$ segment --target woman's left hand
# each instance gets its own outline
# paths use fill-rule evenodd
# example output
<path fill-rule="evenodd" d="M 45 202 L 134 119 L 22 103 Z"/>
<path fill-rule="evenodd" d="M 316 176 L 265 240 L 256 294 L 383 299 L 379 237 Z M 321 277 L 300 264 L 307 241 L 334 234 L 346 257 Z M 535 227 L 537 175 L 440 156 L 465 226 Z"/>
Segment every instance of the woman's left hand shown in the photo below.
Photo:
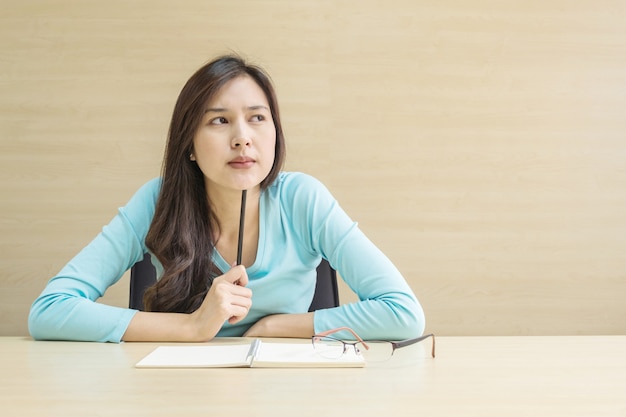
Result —
<path fill-rule="evenodd" d="M 307 338 L 312 336 L 314 332 L 314 328 L 313 321 L 314 313 L 293 314 L 278 314 L 265 316 L 252 325 L 244 335 L 246 337 L 279 337 L 302 338 Z"/>

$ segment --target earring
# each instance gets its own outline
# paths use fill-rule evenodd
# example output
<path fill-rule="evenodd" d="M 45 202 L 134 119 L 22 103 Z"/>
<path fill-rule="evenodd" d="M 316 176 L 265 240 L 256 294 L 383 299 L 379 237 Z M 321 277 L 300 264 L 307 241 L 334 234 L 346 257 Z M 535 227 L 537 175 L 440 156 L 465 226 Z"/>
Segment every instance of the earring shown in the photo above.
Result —
<path fill-rule="evenodd" d="M 192 152 L 189 156 L 190 161 L 195 161 L 195 158 Z"/>

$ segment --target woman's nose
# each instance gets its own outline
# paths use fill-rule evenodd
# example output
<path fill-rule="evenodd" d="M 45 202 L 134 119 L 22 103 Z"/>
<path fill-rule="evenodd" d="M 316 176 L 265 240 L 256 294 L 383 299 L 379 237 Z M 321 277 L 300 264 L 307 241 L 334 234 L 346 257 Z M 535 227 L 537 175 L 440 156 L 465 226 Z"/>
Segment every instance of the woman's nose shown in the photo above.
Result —
<path fill-rule="evenodd" d="M 234 147 L 242 147 L 249 146 L 251 142 L 249 137 L 237 136 L 233 138 L 232 145 Z"/>
<path fill-rule="evenodd" d="M 231 146 L 237 148 L 235 147 L 249 146 L 251 142 L 251 133 L 249 129 L 243 123 L 238 123 L 234 129 L 232 138 L 231 142 Z"/>

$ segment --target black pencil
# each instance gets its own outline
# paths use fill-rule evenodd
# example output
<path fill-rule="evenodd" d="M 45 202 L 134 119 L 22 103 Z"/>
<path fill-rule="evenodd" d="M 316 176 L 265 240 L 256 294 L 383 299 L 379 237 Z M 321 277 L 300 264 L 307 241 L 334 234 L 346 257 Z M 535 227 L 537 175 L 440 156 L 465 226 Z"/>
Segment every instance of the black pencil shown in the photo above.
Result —
<path fill-rule="evenodd" d="M 241 205 L 238 241 L 237 258 L 236 262 L 237 266 L 242 264 L 242 254 L 243 238 L 245 218 L 245 208 L 246 204 L 247 190 L 243 190 L 242 192 Z"/>

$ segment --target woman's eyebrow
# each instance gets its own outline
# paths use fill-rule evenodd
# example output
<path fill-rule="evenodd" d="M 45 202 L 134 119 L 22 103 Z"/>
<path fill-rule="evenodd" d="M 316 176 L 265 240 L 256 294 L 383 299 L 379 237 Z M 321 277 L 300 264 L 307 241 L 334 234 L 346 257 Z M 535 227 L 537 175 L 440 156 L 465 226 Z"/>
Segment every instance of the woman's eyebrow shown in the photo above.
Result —
<path fill-rule="evenodd" d="M 269 112 L 270 110 L 267 106 L 263 105 L 252 105 L 254 106 L 250 106 L 246 107 L 246 110 L 251 111 L 261 110 L 265 110 Z M 228 109 L 226 108 L 217 107 L 215 108 L 209 108 L 205 109 L 205 114 L 208 113 L 212 112 L 217 113 L 223 113 L 228 111 Z"/>
<path fill-rule="evenodd" d="M 225 108 L 206 108 L 204 114 L 211 112 L 222 113 L 227 111 L 227 109 Z"/>
<path fill-rule="evenodd" d="M 257 105 L 255 106 L 251 106 L 246 109 L 251 110 L 258 110 L 262 109 L 263 110 L 270 111 L 270 110 L 267 106 L 263 105 Z"/>

